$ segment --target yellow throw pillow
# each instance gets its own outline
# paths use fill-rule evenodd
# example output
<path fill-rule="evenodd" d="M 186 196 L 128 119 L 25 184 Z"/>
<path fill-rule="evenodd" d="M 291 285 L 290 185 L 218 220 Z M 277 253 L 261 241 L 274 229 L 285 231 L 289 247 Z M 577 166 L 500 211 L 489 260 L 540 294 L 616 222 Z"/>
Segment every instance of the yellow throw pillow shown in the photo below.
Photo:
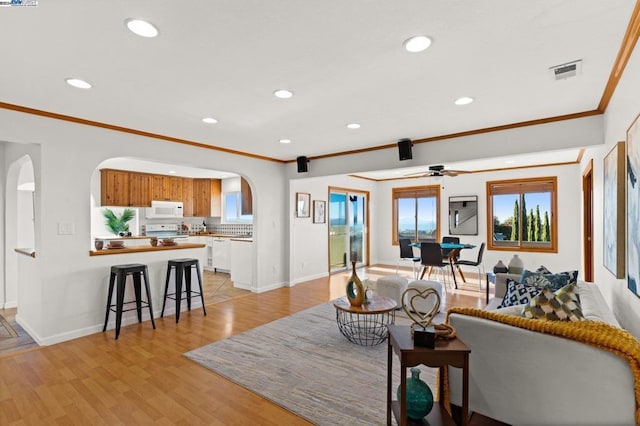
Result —
<path fill-rule="evenodd" d="M 554 292 L 550 288 L 546 287 L 536 296 L 532 299 L 522 312 L 523 317 L 535 319 L 543 319 L 555 321 L 580 321 L 585 320 L 581 311 L 581 307 L 578 299 L 576 296 L 576 284 L 569 284 Z"/>

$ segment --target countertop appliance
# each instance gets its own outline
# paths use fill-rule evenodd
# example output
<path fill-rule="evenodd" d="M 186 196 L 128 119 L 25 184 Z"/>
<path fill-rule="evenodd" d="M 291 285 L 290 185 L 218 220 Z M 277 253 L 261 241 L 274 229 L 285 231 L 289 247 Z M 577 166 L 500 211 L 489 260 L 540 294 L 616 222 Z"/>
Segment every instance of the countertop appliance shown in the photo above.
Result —
<path fill-rule="evenodd" d="M 146 207 L 146 218 L 183 218 L 183 202 L 165 201 L 151 201 L 151 207 Z"/>
<path fill-rule="evenodd" d="M 180 225 L 176 224 L 146 224 L 145 229 L 145 235 L 148 236 L 156 237 L 159 239 L 170 239 L 168 238 L 177 239 L 188 238 L 188 236 L 183 234 L 179 234 Z"/>

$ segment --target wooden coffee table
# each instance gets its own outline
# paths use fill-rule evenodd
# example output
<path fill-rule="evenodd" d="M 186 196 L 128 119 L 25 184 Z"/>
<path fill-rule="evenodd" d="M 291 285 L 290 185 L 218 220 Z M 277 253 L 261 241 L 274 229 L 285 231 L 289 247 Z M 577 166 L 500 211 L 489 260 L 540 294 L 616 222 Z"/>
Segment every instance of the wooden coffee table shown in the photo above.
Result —
<path fill-rule="evenodd" d="M 336 310 L 336 321 L 341 332 L 351 343 L 367 346 L 372 346 L 377 345 L 385 341 L 388 335 L 387 326 L 395 323 L 395 310 L 397 306 L 396 302 L 392 299 L 380 296 L 373 296 L 368 304 L 364 304 L 360 307 L 351 306 L 347 298 L 343 297 L 335 300 L 333 303 Z"/>

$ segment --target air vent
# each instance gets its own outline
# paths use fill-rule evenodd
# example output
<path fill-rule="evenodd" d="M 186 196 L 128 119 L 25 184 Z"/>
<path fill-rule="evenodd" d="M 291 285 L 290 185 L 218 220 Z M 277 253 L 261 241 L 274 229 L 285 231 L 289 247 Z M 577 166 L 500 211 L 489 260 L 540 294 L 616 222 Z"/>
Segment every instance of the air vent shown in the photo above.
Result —
<path fill-rule="evenodd" d="M 576 76 L 581 73 L 582 60 L 577 60 L 570 62 L 555 66 L 549 68 L 552 73 L 555 80 L 561 80 Z"/>

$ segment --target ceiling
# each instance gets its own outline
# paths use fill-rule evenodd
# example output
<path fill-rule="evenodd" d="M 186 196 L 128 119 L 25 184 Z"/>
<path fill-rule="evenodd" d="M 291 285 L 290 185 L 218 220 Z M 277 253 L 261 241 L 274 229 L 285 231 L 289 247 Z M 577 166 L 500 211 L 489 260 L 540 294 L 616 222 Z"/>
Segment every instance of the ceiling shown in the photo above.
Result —
<path fill-rule="evenodd" d="M 138 0 L 90 1 L 82 0 L 40 0 L 37 7 L 7 7 L 0 14 L 0 56 L 6 72 L 0 80 L 0 102 L 62 114 L 284 161 L 391 144 L 401 138 L 417 139 L 597 109 L 634 7 L 634 0 L 482 0 L 405 0 L 401 2 L 365 0 L 243 0 L 220 0 L 181 2 Z M 126 18 L 141 18 L 154 23 L 160 31 L 156 38 L 134 36 L 125 26 Z M 549 67 L 581 59 L 582 70 L 577 77 L 555 82 Z M 432 37 L 432 46 L 422 53 L 409 53 L 402 48 L 407 37 L 423 34 Z M 76 89 L 64 83 L 70 77 L 83 79 L 94 85 L 90 90 Z M 284 88 L 295 92 L 291 99 L 277 99 L 272 92 Z M 452 102 L 460 96 L 474 97 L 475 103 L 458 107 Z M 204 124 L 202 117 L 216 117 L 217 124 Z M 348 123 L 360 123 L 360 129 L 347 129 Z M 289 144 L 278 143 L 282 139 L 291 139 Z"/>

